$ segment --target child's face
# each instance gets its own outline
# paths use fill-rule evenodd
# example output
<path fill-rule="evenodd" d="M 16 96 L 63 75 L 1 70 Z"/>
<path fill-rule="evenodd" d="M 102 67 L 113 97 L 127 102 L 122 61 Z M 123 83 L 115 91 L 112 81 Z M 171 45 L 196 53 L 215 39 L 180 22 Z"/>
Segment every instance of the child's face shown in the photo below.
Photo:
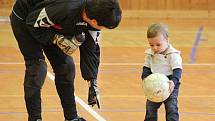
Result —
<path fill-rule="evenodd" d="M 168 39 L 163 36 L 163 34 L 158 34 L 157 36 L 152 38 L 148 38 L 148 41 L 151 48 L 154 52 L 155 54 L 159 54 L 163 52 L 167 49 L 168 45 Z"/>

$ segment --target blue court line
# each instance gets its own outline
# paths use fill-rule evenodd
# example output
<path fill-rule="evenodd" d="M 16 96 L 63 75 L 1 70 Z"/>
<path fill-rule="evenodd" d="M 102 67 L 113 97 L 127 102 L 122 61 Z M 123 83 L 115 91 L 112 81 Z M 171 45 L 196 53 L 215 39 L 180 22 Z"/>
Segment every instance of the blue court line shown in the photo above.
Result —
<path fill-rule="evenodd" d="M 197 34 L 196 39 L 192 48 L 190 56 L 190 63 L 195 63 L 196 59 L 196 56 L 195 58 L 196 54 L 197 48 L 201 40 L 203 29 L 204 31 L 204 27 L 202 25 L 199 29 Z"/>
<path fill-rule="evenodd" d="M 145 113 L 146 110 L 144 109 L 102 109 L 100 110 L 96 109 L 100 112 L 130 112 L 132 113 L 137 112 L 141 112 Z M 192 112 L 184 111 L 180 111 L 179 114 L 182 115 L 194 115 L 201 116 L 199 115 L 204 116 L 213 116 L 214 118 L 215 114 L 215 113 L 199 112 Z M 13 111 L 7 111 L 9 112 L 5 111 L 6 112 L 2 111 L 1 110 L 0 115 L 20 115 L 27 114 L 27 112 L 25 112 L 19 111 L 21 112 L 16 111 L 12 112 Z M 43 110 L 43 112 L 53 113 L 56 112 L 62 112 L 62 109 L 46 109 L 48 110 Z M 86 110 L 78 110 L 78 112 L 83 112 Z M 159 112 L 161 113 L 165 113 L 165 111 L 161 111 L 163 112 Z"/>

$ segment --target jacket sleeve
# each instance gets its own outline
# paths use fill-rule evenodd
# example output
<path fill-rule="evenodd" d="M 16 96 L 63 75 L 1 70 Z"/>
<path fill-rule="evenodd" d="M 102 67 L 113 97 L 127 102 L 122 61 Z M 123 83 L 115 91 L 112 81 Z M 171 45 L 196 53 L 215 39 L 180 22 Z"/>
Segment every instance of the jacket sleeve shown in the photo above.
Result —
<path fill-rule="evenodd" d="M 99 65 L 100 63 L 100 48 L 98 42 L 100 31 L 89 31 L 85 33 L 86 39 L 84 43 L 79 47 L 80 51 L 80 65 L 82 76 L 84 79 L 85 80 L 97 79 Z"/>
<path fill-rule="evenodd" d="M 182 73 L 182 69 L 181 68 L 177 68 L 173 70 L 172 80 L 176 86 L 177 83 L 180 83 L 180 81 Z"/>
<path fill-rule="evenodd" d="M 151 69 L 145 66 L 144 65 L 141 77 L 142 80 L 144 80 L 144 78 L 145 78 L 151 74 L 152 74 Z"/>

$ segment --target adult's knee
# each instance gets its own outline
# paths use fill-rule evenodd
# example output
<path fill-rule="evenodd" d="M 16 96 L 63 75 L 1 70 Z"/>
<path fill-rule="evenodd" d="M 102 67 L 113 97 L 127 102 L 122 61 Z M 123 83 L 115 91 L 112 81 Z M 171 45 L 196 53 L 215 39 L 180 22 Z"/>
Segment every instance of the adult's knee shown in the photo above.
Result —
<path fill-rule="evenodd" d="M 73 59 L 68 57 L 64 63 L 57 65 L 56 65 L 53 67 L 55 75 L 55 83 L 58 84 L 72 84 L 74 83 L 75 73 L 75 65 L 73 61 Z"/>
<path fill-rule="evenodd" d="M 47 65 L 45 61 L 41 59 L 39 60 L 26 61 L 25 66 L 26 64 L 26 68 L 24 82 L 24 86 L 27 88 L 41 89 L 42 85 L 43 86 L 47 72 Z"/>

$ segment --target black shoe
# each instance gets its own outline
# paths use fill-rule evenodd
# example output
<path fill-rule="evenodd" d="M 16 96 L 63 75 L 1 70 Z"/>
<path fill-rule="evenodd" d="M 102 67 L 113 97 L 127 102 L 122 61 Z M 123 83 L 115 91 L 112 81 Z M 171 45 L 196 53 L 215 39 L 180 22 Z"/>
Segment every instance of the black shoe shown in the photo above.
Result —
<path fill-rule="evenodd" d="M 42 119 L 35 119 L 33 120 L 27 120 L 30 121 L 42 121 Z"/>
<path fill-rule="evenodd" d="M 85 119 L 81 117 L 77 117 L 77 118 L 70 120 L 64 120 L 67 121 L 87 121 Z"/>

